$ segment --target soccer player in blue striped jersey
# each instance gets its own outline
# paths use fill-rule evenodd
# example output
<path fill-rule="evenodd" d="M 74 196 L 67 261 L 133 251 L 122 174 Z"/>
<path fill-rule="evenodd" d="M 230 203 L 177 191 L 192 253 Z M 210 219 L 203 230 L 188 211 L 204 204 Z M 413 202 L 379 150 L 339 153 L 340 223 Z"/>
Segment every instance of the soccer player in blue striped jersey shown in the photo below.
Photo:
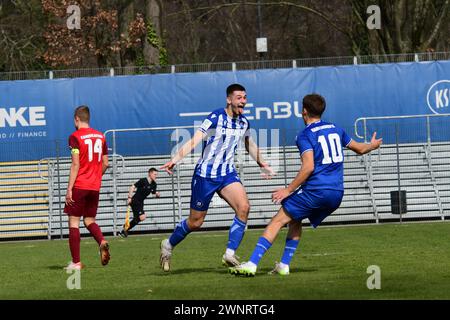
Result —
<path fill-rule="evenodd" d="M 222 258 L 222 262 L 226 267 L 239 265 L 239 261 L 235 253 L 242 240 L 246 227 L 250 207 L 247 195 L 234 166 L 234 156 L 237 148 L 241 141 L 244 140 L 246 149 L 259 166 L 265 178 L 269 178 L 275 173 L 272 169 L 262 158 L 259 149 L 250 136 L 249 131 L 250 125 L 248 119 L 242 114 L 247 101 L 246 89 L 241 84 L 233 84 L 227 87 L 226 94 L 227 106 L 212 112 L 204 121 L 191 140 L 189 140 L 171 160 L 161 167 L 171 175 L 173 167 L 196 147 L 200 142 L 204 140 L 202 155 L 194 170 L 191 187 L 192 191 L 189 217 L 178 224 L 170 238 L 161 241 L 161 252 L 160 261 L 163 271 L 170 271 L 170 262 L 173 248 L 177 245 L 191 232 L 200 228 L 206 216 L 210 202 L 216 192 L 236 211 L 229 233 L 229 239 L 225 253 Z"/>
<path fill-rule="evenodd" d="M 296 142 L 300 152 L 302 163 L 300 170 L 288 187 L 275 191 L 272 195 L 272 200 L 283 205 L 272 219 L 259 239 L 249 261 L 234 267 L 229 268 L 230 273 L 237 275 L 255 276 L 258 264 L 265 253 L 271 246 L 277 235 L 282 227 L 289 224 L 285 247 L 280 263 L 275 263 L 275 268 L 269 273 L 273 274 L 288 275 L 290 263 L 299 243 L 302 229 L 302 220 L 308 218 L 311 224 L 315 229 L 327 217 L 338 208 L 342 200 L 344 192 L 343 177 L 343 165 L 344 159 L 343 146 L 361 155 L 381 147 L 382 139 L 377 139 L 375 131 L 369 144 L 356 142 L 347 135 L 344 130 L 332 123 L 325 122 L 321 120 L 322 113 L 325 111 L 326 103 L 322 96 L 315 94 L 304 96 L 302 114 L 306 128 L 297 135 Z"/>

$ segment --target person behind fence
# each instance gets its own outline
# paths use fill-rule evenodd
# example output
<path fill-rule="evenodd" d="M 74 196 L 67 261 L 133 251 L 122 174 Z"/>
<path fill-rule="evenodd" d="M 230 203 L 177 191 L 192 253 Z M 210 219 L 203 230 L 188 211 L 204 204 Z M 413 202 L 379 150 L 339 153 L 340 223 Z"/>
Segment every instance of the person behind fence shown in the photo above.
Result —
<path fill-rule="evenodd" d="M 130 230 L 138 224 L 146 219 L 146 215 L 144 211 L 144 200 L 151 194 L 158 198 L 160 197 L 160 193 L 156 191 L 157 189 L 157 184 L 156 182 L 158 171 L 156 168 L 150 168 L 148 171 L 148 176 L 144 178 L 139 179 L 136 183 L 132 184 L 129 189 L 127 203 L 131 207 L 133 214 L 133 218 L 129 224 L 129 226 L 124 225 L 122 230 L 118 235 L 122 237 L 127 237 Z"/>
<path fill-rule="evenodd" d="M 296 138 L 296 143 L 300 152 L 302 164 L 298 173 L 291 183 L 285 188 L 275 191 L 272 195 L 272 201 L 277 204 L 281 203 L 281 207 L 276 215 L 271 220 L 258 241 L 249 261 L 234 267 L 229 268 L 229 272 L 236 275 L 254 276 L 258 265 L 264 254 L 272 245 L 281 228 L 287 224 L 289 225 L 283 254 L 280 263 L 275 262 L 275 268 L 269 273 L 273 274 L 288 275 L 290 271 L 290 263 L 299 244 L 302 230 L 302 220 L 308 218 L 311 224 L 315 228 L 320 225 L 322 221 L 338 208 L 342 200 L 344 192 L 343 177 L 343 165 L 344 159 L 343 146 L 360 155 L 365 154 L 380 147 L 382 139 L 376 139 L 376 131 L 373 135 L 369 144 L 356 142 L 347 135 L 344 130 L 332 123 L 322 121 L 321 117 L 326 107 L 326 100 L 318 94 L 305 95 L 303 100 L 302 117 L 306 128 L 299 133 Z"/>
<path fill-rule="evenodd" d="M 234 166 L 234 156 L 239 143 L 244 139 L 246 149 L 259 166 L 265 178 L 269 178 L 275 173 L 272 169 L 262 158 L 259 148 L 251 138 L 249 132 L 250 125 L 248 120 L 243 114 L 247 100 L 246 89 L 241 84 L 232 84 L 226 88 L 226 107 L 216 110 L 209 114 L 200 127 L 195 133 L 192 139 L 188 141 L 172 159 L 161 167 L 171 175 L 173 167 L 196 147 L 202 140 L 206 140 L 203 145 L 203 152 L 194 170 L 191 186 L 190 214 L 188 218 L 181 221 L 176 227 L 170 238 L 162 240 L 161 245 L 160 263 L 163 271 L 170 271 L 170 263 L 173 249 L 191 232 L 200 228 L 203 223 L 209 207 L 210 201 L 216 192 L 226 201 L 236 213 L 229 231 L 229 239 L 225 253 L 222 258 L 222 263 L 226 266 L 238 265 L 239 261 L 235 253 L 243 238 L 247 223 L 250 207 L 247 195 Z"/>
<path fill-rule="evenodd" d="M 68 214 L 69 220 L 69 244 L 72 260 L 66 268 L 69 270 L 81 270 L 84 266 L 80 260 L 80 233 L 79 229 L 80 219 L 82 217 L 85 226 L 99 245 L 100 257 L 102 265 L 107 265 L 110 259 L 109 244 L 104 238 L 101 230 L 96 221 L 96 217 L 99 200 L 99 191 L 101 187 L 102 177 L 108 167 L 108 154 L 106 141 L 103 134 L 89 126 L 90 116 L 89 106 L 80 106 L 75 109 L 74 116 L 74 120 L 76 131 L 69 136 L 69 145 L 72 159 L 66 196 L 64 212 Z"/>

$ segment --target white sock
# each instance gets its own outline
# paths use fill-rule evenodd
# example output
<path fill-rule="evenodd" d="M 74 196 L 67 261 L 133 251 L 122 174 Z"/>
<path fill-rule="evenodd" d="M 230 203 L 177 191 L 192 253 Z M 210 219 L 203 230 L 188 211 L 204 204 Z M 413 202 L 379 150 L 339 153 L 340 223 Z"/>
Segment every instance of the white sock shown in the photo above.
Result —
<path fill-rule="evenodd" d="M 225 254 L 225 255 L 229 256 L 233 256 L 235 254 L 235 250 L 227 248 Z"/>
<path fill-rule="evenodd" d="M 257 265 L 250 261 L 247 262 L 248 265 L 253 267 L 253 265 L 256 269 Z"/>
<path fill-rule="evenodd" d="M 169 250 L 172 250 L 173 248 L 171 244 L 170 245 L 170 241 L 166 241 L 164 245 L 165 248 Z"/>
<path fill-rule="evenodd" d="M 281 262 L 280 261 L 279 266 L 284 269 L 285 268 L 289 268 L 289 265 L 285 264 Z"/>

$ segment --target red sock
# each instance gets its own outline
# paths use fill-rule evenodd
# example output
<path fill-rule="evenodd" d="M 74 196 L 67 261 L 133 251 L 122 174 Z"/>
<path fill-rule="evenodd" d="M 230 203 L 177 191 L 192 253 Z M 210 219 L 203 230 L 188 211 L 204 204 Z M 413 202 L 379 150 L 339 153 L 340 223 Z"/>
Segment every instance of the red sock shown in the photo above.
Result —
<path fill-rule="evenodd" d="M 80 233 L 79 228 L 69 228 L 69 245 L 71 253 L 73 263 L 77 263 L 80 262 Z"/>
<path fill-rule="evenodd" d="M 91 234 L 97 242 L 100 245 L 102 241 L 104 238 L 100 228 L 96 223 L 91 223 L 87 228 Z"/>

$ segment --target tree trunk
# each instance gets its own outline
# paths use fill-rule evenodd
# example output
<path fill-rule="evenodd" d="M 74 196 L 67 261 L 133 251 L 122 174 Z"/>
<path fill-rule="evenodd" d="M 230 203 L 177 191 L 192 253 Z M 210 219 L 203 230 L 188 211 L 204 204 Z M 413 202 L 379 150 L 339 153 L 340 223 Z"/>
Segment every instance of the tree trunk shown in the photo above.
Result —
<path fill-rule="evenodd" d="M 151 26 L 155 31 L 158 37 L 162 40 L 161 25 L 161 6 L 159 1 L 155 0 L 146 0 L 145 7 L 145 13 L 144 13 L 146 25 L 150 24 L 151 22 Z M 143 48 L 143 54 L 145 62 L 149 65 L 160 65 L 159 53 L 160 55 L 159 49 L 147 41 L 145 41 Z"/>
<path fill-rule="evenodd" d="M 118 30 L 119 34 L 119 39 L 123 39 L 121 35 L 128 37 L 128 27 L 135 17 L 135 8 L 134 1 L 130 1 L 125 7 L 122 7 L 118 14 L 119 26 Z M 135 58 L 132 50 L 128 50 L 124 49 L 123 52 L 119 53 L 120 59 L 120 66 L 122 67 L 131 66 L 135 65 Z"/>

